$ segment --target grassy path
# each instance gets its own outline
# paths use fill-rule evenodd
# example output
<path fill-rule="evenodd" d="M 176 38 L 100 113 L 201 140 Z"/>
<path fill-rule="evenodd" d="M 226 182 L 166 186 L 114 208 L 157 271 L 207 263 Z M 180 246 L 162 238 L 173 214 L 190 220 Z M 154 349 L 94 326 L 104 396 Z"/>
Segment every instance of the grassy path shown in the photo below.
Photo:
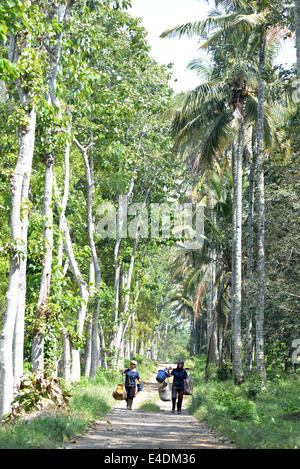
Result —
<path fill-rule="evenodd" d="M 234 448 L 228 441 L 212 432 L 207 425 L 190 415 L 186 410 L 187 396 L 184 397 L 182 415 L 171 414 L 171 402 L 156 401 L 160 409 L 157 413 L 143 411 L 139 407 L 146 402 L 153 401 L 158 394 L 158 384 L 155 379 L 155 372 L 144 385 L 143 391 L 134 399 L 132 411 L 127 410 L 125 401 L 117 402 L 115 406 L 104 419 L 95 423 L 86 434 L 64 444 L 64 449 L 108 449 L 112 448 L 127 449 L 215 449 Z"/>

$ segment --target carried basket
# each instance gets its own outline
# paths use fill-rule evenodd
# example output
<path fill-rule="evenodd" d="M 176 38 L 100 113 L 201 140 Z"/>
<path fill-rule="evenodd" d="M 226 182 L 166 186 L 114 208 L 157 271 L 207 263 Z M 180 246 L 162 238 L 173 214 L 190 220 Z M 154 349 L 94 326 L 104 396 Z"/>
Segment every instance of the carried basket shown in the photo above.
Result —
<path fill-rule="evenodd" d="M 126 400 L 127 398 L 127 393 L 124 384 L 118 384 L 114 390 L 112 394 L 113 398 L 117 400 Z"/>

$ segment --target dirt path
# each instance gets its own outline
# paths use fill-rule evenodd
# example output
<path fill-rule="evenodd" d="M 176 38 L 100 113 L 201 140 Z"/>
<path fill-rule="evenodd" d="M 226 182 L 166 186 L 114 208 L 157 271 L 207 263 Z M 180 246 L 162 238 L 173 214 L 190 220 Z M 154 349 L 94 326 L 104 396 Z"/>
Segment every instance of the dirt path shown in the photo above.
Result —
<path fill-rule="evenodd" d="M 143 383 L 143 391 L 137 394 L 133 402 L 133 411 L 126 410 L 126 401 L 118 401 L 115 406 L 103 420 L 96 422 L 85 435 L 64 444 L 64 449 L 170 449 L 231 449 L 235 447 L 225 438 L 218 436 L 203 422 L 197 420 L 186 411 L 187 397 L 184 396 L 182 411 L 182 415 L 171 414 L 171 402 L 164 402 L 160 400 L 156 402 L 160 407 L 160 413 L 144 412 L 138 408 L 143 402 L 151 400 L 158 395 L 158 384 L 155 379 L 156 373 L 151 376 L 148 382 Z"/>

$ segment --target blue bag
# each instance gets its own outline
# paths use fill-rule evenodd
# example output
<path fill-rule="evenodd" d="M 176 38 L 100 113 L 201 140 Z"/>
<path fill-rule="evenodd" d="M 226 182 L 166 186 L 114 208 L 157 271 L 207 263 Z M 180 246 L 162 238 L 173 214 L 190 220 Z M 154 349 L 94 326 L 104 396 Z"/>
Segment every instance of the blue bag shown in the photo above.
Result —
<path fill-rule="evenodd" d="M 137 386 L 138 392 L 142 391 L 143 387 L 142 380 L 140 380 L 137 382 Z"/>
<path fill-rule="evenodd" d="M 163 370 L 159 370 L 157 374 L 156 379 L 159 383 L 161 383 L 167 378 L 168 374 Z"/>

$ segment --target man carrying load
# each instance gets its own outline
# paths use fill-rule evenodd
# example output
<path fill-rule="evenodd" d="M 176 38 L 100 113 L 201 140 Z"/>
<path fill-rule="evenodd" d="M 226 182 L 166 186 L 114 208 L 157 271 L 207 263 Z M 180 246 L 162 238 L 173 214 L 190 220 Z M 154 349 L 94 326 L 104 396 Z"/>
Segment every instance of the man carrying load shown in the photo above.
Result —
<path fill-rule="evenodd" d="M 184 360 L 179 360 L 177 364 L 177 368 L 172 369 L 171 365 L 168 370 L 168 377 L 173 376 L 172 395 L 172 413 L 175 413 L 176 400 L 178 395 L 177 408 L 177 413 L 181 415 L 181 410 L 184 391 L 184 382 L 190 390 L 190 385 L 188 376 L 187 371 L 183 368 L 184 364 Z M 172 370 L 171 372 L 170 374 L 170 370 Z"/>
<path fill-rule="evenodd" d="M 126 378 L 125 383 L 125 387 L 127 394 L 127 408 L 128 410 L 132 410 L 133 397 L 134 399 L 136 392 L 136 380 L 140 380 L 140 376 L 137 370 L 136 369 L 137 362 L 133 359 L 130 363 L 130 368 L 124 369 L 122 375 L 127 377 Z"/>

